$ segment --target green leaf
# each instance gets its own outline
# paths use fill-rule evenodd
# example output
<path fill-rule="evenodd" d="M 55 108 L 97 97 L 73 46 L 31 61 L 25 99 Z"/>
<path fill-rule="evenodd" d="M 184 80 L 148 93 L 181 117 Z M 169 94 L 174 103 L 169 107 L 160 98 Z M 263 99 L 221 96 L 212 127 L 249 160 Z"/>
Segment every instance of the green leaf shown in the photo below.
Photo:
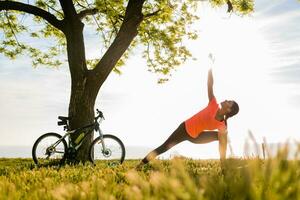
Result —
<path fill-rule="evenodd" d="M 192 29 L 192 26 L 199 18 L 196 11 L 200 1 L 190 0 L 181 1 L 177 0 L 151 0 L 144 3 L 142 11 L 145 17 L 139 27 L 137 36 L 133 41 L 130 46 L 117 63 L 113 71 L 121 75 L 122 68 L 125 64 L 127 59 L 132 55 L 134 49 L 142 50 L 142 55 L 147 61 L 148 71 L 158 74 L 160 83 L 167 81 L 173 72 L 188 59 L 192 57 L 191 53 L 185 46 L 184 41 L 187 39 L 193 40 L 197 39 L 198 35 L 197 31 Z M 52 26 L 40 17 L 26 14 L 15 11 L 0 11 L 0 29 L 3 33 L 3 37 L 0 42 L 0 52 L 10 58 L 14 59 L 19 55 L 25 54 L 30 56 L 34 66 L 43 65 L 53 67 L 57 67 L 66 61 L 66 39 L 64 33 Z M 77 13 L 87 9 L 96 8 L 100 11 L 96 14 L 87 16 L 81 21 L 89 28 L 93 28 L 99 39 L 102 45 L 99 49 L 103 54 L 113 42 L 123 22 L 128 1 L 122 0 L 92 0 L 88 1 L 84 0 L 74 0 L 73 2 Z M 64 15 L 58 0 L 34 0 L 33 4 L 57 17 L 58 19 L 63 20 Z M 230 0 L 233 7 L 233 12 L 244 15 L 253 12 L 254 8 L 254 0 Z M 210 4 L 214 7 L 219 6 L 227 6 L 227 0 L 209 0 Z M 88 69 L 93 69 L 100 58 L 86 61 Z M 31 18 L 30 25 L 22 22 L 30 16 Z M 29 37 L 35 39 L 37 43 L 29 42 Z"/>

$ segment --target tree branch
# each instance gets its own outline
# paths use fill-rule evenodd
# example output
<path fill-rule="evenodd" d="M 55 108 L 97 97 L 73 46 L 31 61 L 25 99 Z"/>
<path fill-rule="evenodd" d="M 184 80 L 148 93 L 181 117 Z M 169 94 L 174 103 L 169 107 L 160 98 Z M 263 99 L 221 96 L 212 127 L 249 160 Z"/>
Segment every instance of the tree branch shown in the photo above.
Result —
<path fill-rule="evenodd" d="M 91 8 L 93 9 L 87 9 L 82 11 L 78 13 L 78 17 L 81 19 L 88 15 L 94 15 L 100 11 L 96 8 Z"/>
<path fill-rule="evenodd" d="M 162 10 L 160 9 L 156 11 L 155 12 L 144 15 L 144 18 L 148 18 L 156 15 Z"/>
<path fill-rule="evenodd" d="M 87 7 L 83 5 L 77 0 L 74 1 L 82 8 L 85 8 L 86 10 Z"/>
<path fill-rule="evenodd" d="M 47 5 L 48 9 L 49 12 L 49 8 L 54 11 L 57 12 L 63 19 L 63 15 L 64 16 L 62 12 L 59 11 L 53 7 L 48 4 L 47 3 L 46 1 L 45 4 Z"/>
<path fill-rule="evenodd" d="M 106 52 L 101 59 L 97 64 L 93 71 L 95 72 L 94 76 L 98 81 L 103 83 L 123 54 L 128 48 L 138 32 L 138 28 L 143 19 L 142 10 L 143 4 L 145 0 L 129 0 L 125 14 L 123 22 L 114 40 Z"/>
<path fill-rule="evenodd" d="M 62 21 L 58 20 L 55 16 L 48 12 L 35 6 L 19 2 L 17 2 L 5 0 L 6 1 L 0 1 L 0 11 L 5 10 L 11 10 L 20 11 L 35 15 L 36 16 L 38 16 L 46 20 L 47 21 L 56 28 L 60 29 L 61 31 L 63 28 Z"/>
<path fill-rule="evenodd" d="M 227 5 L 228 7 L 227 12 L 229 13 L 233 11 L 233 6 L 230 0 L 227 0 Z"/>
<path fill-rule="evenodd" d="M 8 16 L 7 11 L 5 11 L 5 16 L 7 20 L 11 31 L 14 36 L 15 39 L 18 45 L 21 46 L 14 31 Z"/>
<path fill-rule="evenodd" d="M 72 0 L 59 0 L 61 6 L 65 16 L 65 18 L 72 18 L 77 17 L 77 14 Z"/>

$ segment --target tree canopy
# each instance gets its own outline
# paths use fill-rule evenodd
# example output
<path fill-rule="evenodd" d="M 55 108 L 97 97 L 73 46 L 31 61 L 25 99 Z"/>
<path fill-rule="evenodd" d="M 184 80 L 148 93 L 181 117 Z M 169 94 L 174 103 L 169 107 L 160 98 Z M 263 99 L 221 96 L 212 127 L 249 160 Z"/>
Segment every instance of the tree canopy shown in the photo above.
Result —
<path fill-rule="evenodd" d="M 0 53 L 14 60 L 19 55 L 27 55 L 31 57 L 33 66 L 44 65 L 57 67 L 66 62 L 66 38 L 63 32 L 59 28 L 60 22 L 64 22 L 66 13 L 61 6 L 62 1 L 54 0 L 25 0 L 21 1 L 5 0 L 0 2 Z M 191 25 L 199 18 L 196 11 L 202 0 L 148 0 L 144 2 L 142 10 L 143 19 L 138 28 L 138 33 L 127 50 L 119 60 L 113 69 L 116 73 L 121 73 L 121 67 L 129 56 L 133 49 L 137 47 L 142 51 L 142 55 L 147 61 L 149 71 L 160 74 L 162 78 L 159 82 L 163 82 L 173 69 L 180 65 L 188 58 L 192 56 L 190 52 L 184 45 L 183 40 L 188 39 L 196 39 L 198 35 L 196 30 L 191 29 Z M 72 0 L 77 14 L 85 26 L 93 28 L 98 37 L 102 45 L 98 48 L 102 55 L 98 58 L 86 60 L 87 68 L 92 70 L 101 59 L 117 35 L 124 20 L 126 9 L 129 2 L 125 0 Z M 213 7 L 223 6 L 224 5 L 228 7 L 228 12 L 234 12 L 238 14 L 246 14 L 253 11 L 254 4 L 252 0 L 208 0 Z M 37 46 L 33 39 L 41 43 Z M 43 41 L 48 38 L 48 42 Z"/>

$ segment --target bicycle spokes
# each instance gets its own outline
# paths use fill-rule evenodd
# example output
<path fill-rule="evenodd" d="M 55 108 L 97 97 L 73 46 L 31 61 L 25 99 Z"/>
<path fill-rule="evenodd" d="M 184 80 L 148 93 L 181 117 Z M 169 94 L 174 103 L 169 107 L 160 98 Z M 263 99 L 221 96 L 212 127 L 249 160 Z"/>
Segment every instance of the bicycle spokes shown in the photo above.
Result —
<path fill-rule="evenodd" d="M 123 144 L 117 137 L 110 135 L 103 135 L 105 136 L 100 138 L 95 139 L 92 145 L 90 153 L 90 157 L 92 162 L 96 162 L 102 160 L 110 161 L 111 164 L 111 162 L 122 163 L 124 159 L 125 153 L 124 145 Z"/>
<path fill-rule="evenodd" d="M 41 165 L 45 165 L 53 163 L 56 163 L 64 158 L 66 150 L 66 145 L 65 141 L 60 139 L 61 137 L 60 135 L 53 133 L 49 133 L 40 137 L 34 145 L 33 150 L 33 155 L 35 163 Z"/>

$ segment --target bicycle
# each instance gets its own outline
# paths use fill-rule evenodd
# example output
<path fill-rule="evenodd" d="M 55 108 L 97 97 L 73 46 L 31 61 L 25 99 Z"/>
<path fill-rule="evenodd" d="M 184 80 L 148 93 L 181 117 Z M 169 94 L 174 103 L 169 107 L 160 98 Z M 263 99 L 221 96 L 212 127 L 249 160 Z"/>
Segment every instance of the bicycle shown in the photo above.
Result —
<path fill-rule="evenodd" d="M 74 161 L 76 157 L 78 150 L 81 146 L 86 137 L 94 131 L 99 132 L 99 136 L 94 139 L 91 144 L 89 148 L 89 161 L 95 164 L 99 161 L 106 160 L 110 164 L 120 164 L 124 161 L 125 155 L 125 148 L 123 142 L 117 137 L 113 135 L 108 134 L 104 134 L 100 128 L 100 123 L 105 119 L 102 112 L 97 109 L 97 115 L 94 119 L 94 123 L 70 131 L 69 122 L 70 118 L 61 116 L 57 117 L 59 118 L 58 125 L 62 126 L 63 124 L 65 133 L 63 136 L 57 133 L 51 132 L 41 135 L 35 142 L 32 149 L 32 156 L 34 161 L 36 165 L 45 166 L 55 164 L 63 164 L 67 160 Z M 70 135 L 79 134 L 73 143 L 70 136 Z M 65 138 L 68 138 L 68 143 L 66 142 Z"/>

